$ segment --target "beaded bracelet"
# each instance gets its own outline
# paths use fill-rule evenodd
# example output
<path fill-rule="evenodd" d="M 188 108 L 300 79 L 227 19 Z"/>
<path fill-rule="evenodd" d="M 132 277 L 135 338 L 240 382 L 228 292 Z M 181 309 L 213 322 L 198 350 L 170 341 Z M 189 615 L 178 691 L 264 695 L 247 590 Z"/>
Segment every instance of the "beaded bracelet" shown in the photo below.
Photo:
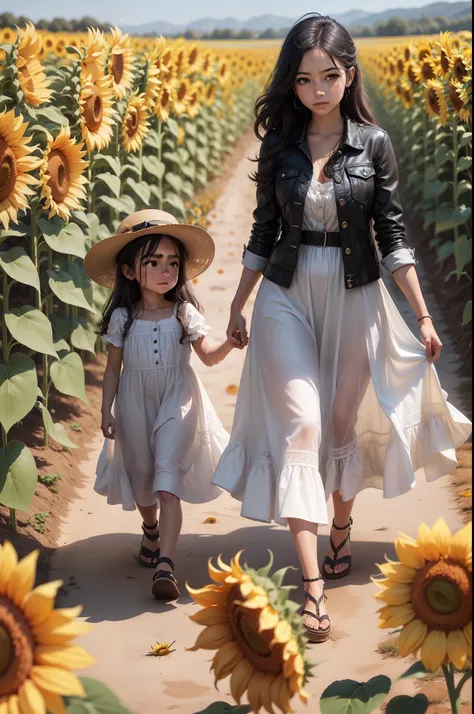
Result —
<path fill-rule="evenodd" d="M 428 318 L 431 319 L 431 320 L 434 325 L 434 318 L 430 315 L 425 315 L 418 318 L 418 323 L 419 323 L 423 320 Z"/>

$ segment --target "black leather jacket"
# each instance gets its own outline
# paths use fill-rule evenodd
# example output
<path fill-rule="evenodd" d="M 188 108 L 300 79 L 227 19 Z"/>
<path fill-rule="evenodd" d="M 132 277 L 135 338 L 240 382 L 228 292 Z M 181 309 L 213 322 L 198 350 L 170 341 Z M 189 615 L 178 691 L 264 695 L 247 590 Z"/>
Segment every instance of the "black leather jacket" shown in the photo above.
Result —
<path fill-rule="evenodd" d="M 383 259 L 395 251 L 408 247 L 398 191 L 398 168 L 391 140 L 385 130 L 346 119 L 342 149 L 332 156 L 333 174 L 345 275 L 345 289 L 356 288 L 378 280 L 382 275 L 371 228 L 373 222 L 375 237 Z M 265 278 L 286 288 L 290 286 L 297 265 L 306 195 L 313 176 L 313 166 L 307 138 L 307 120 L 293 130 L 286 142 L 285 148 L 273 161 L 273 181 L 257 184 L 257 207 L 254 213 L 254 224 L 246 251 L 268 260 L 260 262 Z M 275 144 L 277 136 L 275 132 L 269 132 L 262 142 L 260 159 L 264 159 Z"/>

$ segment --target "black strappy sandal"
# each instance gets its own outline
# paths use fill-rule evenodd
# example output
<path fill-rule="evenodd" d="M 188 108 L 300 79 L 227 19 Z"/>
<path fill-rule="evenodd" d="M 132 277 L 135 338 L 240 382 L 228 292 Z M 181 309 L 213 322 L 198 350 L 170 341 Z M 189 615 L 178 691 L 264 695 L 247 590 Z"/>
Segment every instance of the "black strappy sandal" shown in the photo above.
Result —
<path fill-rule="evenodd" d="M 159 531 L 156 533 L 149 533 L 158 527 L 158 522 L 157 520 L 154 526 L 147 526 L 144 522 L 142 525 L 143 534 L 142 542 L 139 554 L 139 562 L 143 567 L 152 568 L 156 568 L 160 557 L 160 549 L 153 551 L 146 547 L 144 545 L 145 538 L 155 543 L 160 537 Z M 144 558 L 150 559 L 150 562 L 145 561 Z"/>
<path fill-rule="evenodd" d="M 305 624 L 304 627 L 308 639 L 312 642 L 321 644 L 325 642 L 330 638 L 332 629 L 330 619 L 328 615 L 321 615 L 320 612 L 321 603 L 328 599 L 323 589 L 323 593 L 318 600 L 308 592 L 305 592 L 305 596 L 306 600 L 311 600 L 316 607 L 316 614 L 304 608 L 301 613 L 303 615 L 307 615 L 316 619 L 320 624 L 326 620 L 329 624 L 327 629 L 314 629 Z M 308 583 L 322 581 L 324 579 L 320 576 L 316 578 L 302 578 L 303 583 Z"/>
<path fill-rule="evenodd" d="M 178 599 L 180 595 L 178 584 L 174 574 L 168 571 L 161 570 L 157 570 L 153 579 L 152 594 L 156 599 L 169 601 Z M 175 566 L 172 560 L 166 557 L 160 557 L 157 564 L 166 563 L 174 570 Z"/>
<path fill-rule="evenodd" d="M 331 536 L 330 539 L 330 546 L 334 554 L 334 558 L 326 557 L 323 563 L 324 577 L 329 580 L 339 580 L 348 576 L 352 569 L 352 556 L 349 555 L 338 557 L 338 554 L 348 542 L 350 542 L 353 520 L 351 517 L 349 523 L 343 527 L 338 527 L 333 519 L 332 527 L 336 530 L 341 531 L 349 529 L 347 536 L 339 546 L 335 546 Z M 334 572 L 336 567 L 345 564 L 349 566 L 339 573 Z M 328 571 L 326 566 L 332 567 L 333 572 L 328 572 Z"/>

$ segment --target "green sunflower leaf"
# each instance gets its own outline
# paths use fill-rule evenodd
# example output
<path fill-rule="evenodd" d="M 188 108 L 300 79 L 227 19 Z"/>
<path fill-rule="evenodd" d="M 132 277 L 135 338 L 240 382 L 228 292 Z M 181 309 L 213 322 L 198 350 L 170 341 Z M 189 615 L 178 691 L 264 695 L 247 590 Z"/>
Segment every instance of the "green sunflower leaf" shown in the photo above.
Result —
<path fill-rule="evenodd" d="M 369 682 L 363 683 L 352 680 L 337 681 L 330 685 L 323 693 L 320 700 L 320 714 L 370 714 L 378 710 L 390 691 L 392 683 L 388 677 L 381 675 L 373 678 Z"/>

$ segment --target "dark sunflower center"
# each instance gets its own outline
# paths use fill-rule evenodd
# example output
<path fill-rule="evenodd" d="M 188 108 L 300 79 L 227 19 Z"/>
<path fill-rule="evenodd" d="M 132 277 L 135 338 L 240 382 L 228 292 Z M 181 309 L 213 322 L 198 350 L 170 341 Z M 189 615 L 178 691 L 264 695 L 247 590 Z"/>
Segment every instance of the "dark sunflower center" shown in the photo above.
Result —
<path fill-rule="evenodd" d="M 179 100 L 183 100 L 185 98 L 186 94 L 186 87 L 185 85 L 181 85 L 181 86 L 178 93 L 178 98 Z"/>
<path fill-rule="evenodd" d="M 10 667 L 12 661 L 13 653 L 13 645 L 12 640 L 8 631 L 3 625 L 0 625 L 0 678 L 7 672 Z"/>
<path fill-rule="evenodd" d="M 189 60 L 191 65 L 192 65 L 196 62 L 198 54 L 196 49 L 195 49 L 191 52 Z"/>
<path fill-rule="evenodd" d="M 139 124 L 138 111 L 134 110 L 130 114 L 127 119 L 126 124 L 126 129 L 127 135 L 131 138 L 136 134 Z"/>
<path fill-rule="evenodd" d="M 450 99 L 453 106 L 458 113 L 461 109 L 462 109 L 464 105 L 456 89 L 457 88 L 452 85 L 450 85 Z"/>
<path fill-rule="evenodd" d="M 450 62 L 445 50 L 443 48 L 441 51 L 441 55 L 440 62 L 442 69 L 445 74 L 449 72 L 450 66 Z"/>
<path fill-rule="evenodd" d="M 423 569 L 419 571 L 413 582 L 412 589 L 412 604 L 418 618 L 432 629 L 448 632 L 464 628 L 472 618 L 472 579 L 470 574 L 460 563 L 449 560 L 444 560 L 437 563 L 428 563 Z"/>
<path fill-rule="evenodd" d="M 456 77 L 460 82 L 464 82 L 466 77 L 467 72 L 463 62 L 460 58 L 456 60 L 454 67 L 454 72 Z"/>
<path fill-rule="evenodd" d="M 96 133 L 100 128 L 102 123 L 103 113 L 103 105 L 102 98 L 98 90 L 95 86 L 92 92 L 85 102 L 84 111 L 84 117 L 88 130 Z"/>
<path fill-rule="evenodd" d="M 63 202 L 69 193 L 70 185 L 69 169 L 65 155 L 59 149 L 54 149 L 50 154 L 48 161 L 48 169 L 50 177 L 48 183 L 52 193 L 53 200 L 57 203 Z"/>
<path fill-rule="evenodd" d="M 0 137 L 0 202 L 8 198 L 14 189 L 18 176 L 18 172 L 15 155 L 11 149 L 2 137 Z"/>
<path fill-rule="evenodd" d="M 440 104 L 436 93 L 432 88 L 429 92 L 429 103 L 432 109 L 436 114 L 440 114 L 441 110 Z"/>
<path fill-rule="evenodd" d="M 161 104 L 164 108 L 168 105 L 169 101 L 169 93 L 167 90 L 163 90 L 161 97 Z"/>
<path fill-rule="evenodd" d="M 457 611 L 461 603 L 461 594 L 454 583 L 442 579 L 438 580 L 433 580 L 428 586 L 426 590 L 426 600 L 433 610 L 441 614 L 451 614 Z"/>
<path fill-rule="evenodd" d="M 122 80 L 124 72 L 124 57 L 122 53 L 120 54 L 114 54 L 112 58 L 111 69 L 111 73 L 116 84 L 120 84 Z"/>
<path fill-rule="evenodd" d="M 28 624 L 21 611 L 16 608 L 7 598 L 0 596 L 0 698 L 16 693 L 23 683 L 28 678 L 34 663 L 34 644 Z"/>
<path fill-rule="evenodd" d="M 435 78 L 435 74 L 433 69 L 430 63 L 426 62 L 423 64 L 422 71 L 423 75 L 426 80 Z"/>

